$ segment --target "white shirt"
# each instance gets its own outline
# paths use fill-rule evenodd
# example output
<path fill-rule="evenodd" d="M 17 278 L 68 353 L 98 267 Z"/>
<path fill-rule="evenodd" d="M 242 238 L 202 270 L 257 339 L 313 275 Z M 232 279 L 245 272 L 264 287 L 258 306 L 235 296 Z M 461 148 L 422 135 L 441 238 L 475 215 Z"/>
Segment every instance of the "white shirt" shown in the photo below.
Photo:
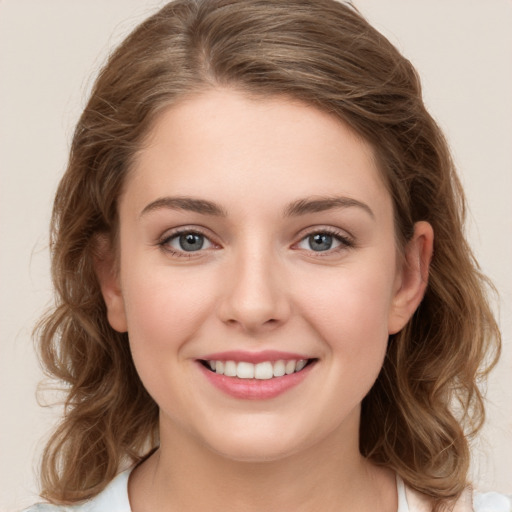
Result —
<path fill-rule="evenodd" d="M 131 469 L 119 474 L 99 495 L 84 503 L 72 506 L 59 506 L 47 504 L 36 504 L 23 512 L 131 512 L 128 494 L 128 481 Z M 512 498 L 497 493 L 475 494 L 474 504 L 472 505 L 471 493 L 469 490 L 461 496 L 452 512 L 512 512 Z M 428 501 L 424 496 L 406 486 L 401 478 L 397 476 L 398 512 L 430 512 Z"/>

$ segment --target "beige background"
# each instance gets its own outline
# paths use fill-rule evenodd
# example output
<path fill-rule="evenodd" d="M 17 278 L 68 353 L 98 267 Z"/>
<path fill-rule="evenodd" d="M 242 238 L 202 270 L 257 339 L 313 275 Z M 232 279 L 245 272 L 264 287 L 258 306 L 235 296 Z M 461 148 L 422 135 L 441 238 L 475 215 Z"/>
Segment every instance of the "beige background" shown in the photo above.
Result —
<path fill-rule="evenodd" d="M 34 393 L 41 374 L 34 356 L 30 333 L 36 319 L 52 299 L 48 273 L 47 229 L 52 198 L 59 177 L 63 170 L 72 130 L 95 74 L 109 49 L 123 38 L 134 25 L 164 2 L 151 0 L 0 0 L 0 377 L 0 511 L 13 511 L 36 500 L 35 468 L 42 442 L 58 412 L 38 407 Z M 512 493 L 512 273 L 512 90 L 512 0 L 354 0 L 359 9 L 414 62 L 422 77 L 427 105 L 446 132 L 467 190 L 471 213 L 468 232 L 484 271 L 495 281 L 501 297 L 499 306 L 505 345 L 502 361 L 489 384 L 489 420 L 483 436 L 474 446 L 476 487 Z"/>

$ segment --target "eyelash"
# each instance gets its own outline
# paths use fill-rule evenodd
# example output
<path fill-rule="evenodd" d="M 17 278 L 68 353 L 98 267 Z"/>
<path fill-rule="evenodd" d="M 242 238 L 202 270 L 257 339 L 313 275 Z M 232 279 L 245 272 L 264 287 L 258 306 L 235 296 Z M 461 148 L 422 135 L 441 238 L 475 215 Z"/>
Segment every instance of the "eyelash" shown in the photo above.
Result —
<path fill-rule="evenodd" d="M 323 251 L 315 251 L 311 249 L 307 252 L 313 253 L 317 257 L 325 257 L 343 250 L 349 249 L 355 246 L 354 240 L 350 237 L 332 228 L 323 228 L 311 231 L 303 235 L 298 242 L 292 245 L 296 246 L 310 237 L 320 234 L 330 236 L 341 244 L 340 246 Z M 189 258 L 194 257 L 195 253 L 205 252 L 200 249 L 196 251 L 175 250 L 168 244 L 173 240 L 183 235 L 199 235 L 209 242 L 213 246 L 218 246 L 204 233 L 200 229 L 181 229 L 168 234 L 156 243 L 164 251 L 174 257 L 178 257 Z"/>
<path fill-rule="evenodd" d="M 344 250 L 350 249 L 355 247 L 355 242 L 353 238 L 333 228 L 318 228 L 306 233 L 306 234 L 301 237 L 298 243 L 294 244 L 295 246 L 312 236 L 319 234 L 331 236 L 335 240 L 341 244 L 337 247 L 324 251 L 315 251 L 311 249 L 307 252 L 313 253 L 315 257 L 327 257 Z"/>
<path fill-rule="evenodd" d="M 191 258 L 197 253 L 204 252 L 200 250 L 196 251 L 182 251 L 173 249 L 169 244 L 173 240 L 178 238 L 183 235 L 198 235 L 202 237 L 209 242 L 212 246 L 217 246 L 207 235 L 200 230 L 196 228 L 193 229 L 189 228 L 187 229 L 180 229 L 175 231 L 170 234 L 166 234 L 162 239 L 158 241 L 157 245 L 164 251 L 169 254 L 176 257 Z"/>

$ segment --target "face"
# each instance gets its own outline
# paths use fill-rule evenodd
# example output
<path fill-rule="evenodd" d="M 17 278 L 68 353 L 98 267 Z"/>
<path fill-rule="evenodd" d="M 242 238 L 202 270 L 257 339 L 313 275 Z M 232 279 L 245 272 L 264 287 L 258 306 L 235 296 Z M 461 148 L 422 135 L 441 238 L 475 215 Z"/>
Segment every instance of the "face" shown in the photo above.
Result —
<path fill-rule="evenodd" d="M 164 112 L 156 123 L 127 180 L 119 205 L 120 227 L 118 273 L 98 271 L 112 327 L 128 333 L 134 361 L 144 384 L 161 409 L 161 446 L 170 433 L 236 460 L 276 459 L 335 439 L 356 447 L 361 402 L 376 379 L 382 365 L 389 334 L 398 331 L 412 314 L 423 293 L 421 263 L 429 240 L 420 227 L 405 254 L 412 264 L 403 265 L 395 244 L 392 200 L 375 164 L 372 148 L 340 121 L 304 104 L 284 99 L 251 99 L 235 91 L 215 90 L 186 100 Z"/>

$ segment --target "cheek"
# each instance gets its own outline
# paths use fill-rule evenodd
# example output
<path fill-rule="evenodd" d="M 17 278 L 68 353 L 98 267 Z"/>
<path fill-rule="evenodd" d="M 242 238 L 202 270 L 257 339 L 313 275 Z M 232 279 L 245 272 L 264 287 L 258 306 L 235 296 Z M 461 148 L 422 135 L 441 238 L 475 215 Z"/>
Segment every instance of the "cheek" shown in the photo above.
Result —
<path fill-rule="evenodd" d="M 159 272 L 137 275 L 133 273 L 125 281 L 124 293 L 130 348 L 136 369 L 146 389 L 160 407 L 164 411 L 178 422 L 186 421 L 191 413 L 186 406 L 194 399 L 190 386 L 185 385 L 190 356 L 194 354 L 194 340 L 200 327 L 204 323 L 208 308 L 205 298 L 205 289 L 207 285 L 204 279 L 196 279 L 189 276 L 185 280 L 167 268 Z"/>
<path fill-rule="evenodd" d="M 356 366 L 367 364 L 381 364 L 386 349 L 388 337 L 388 317 L 392 302 L 394 277 L 389 271 L 394 263 L 392 258 L 390 267 L 376 261 L 373 265 L 364 264 L 335 269 L 324 275 L 317 274 L 310 281 L 304 280 L 302 289 L 297 290 L 296 296 L 301 298 L 301 308 L 304 319 L 322 336 L 327 350 L 333 353 L 342 351 L 346 359 Z"/>
<path fill-rule="evenodd" d="M 179 352 L 183 344 L 192 337 L 201 324 L 208 308 L 206 298 L 208 285 L 206 280 L 201 277 L 200 273 L 172 272 L 166 267 L 162 267 L 159 271 L 138 275 L 133 273 L 126 277 L 123 292 L 130 340 L 134 357 L 157 358 L 165 351 Z"/>
<path fill-rule="evenodd" d="M 339 279 L 336 287 L 333 281 L 329 293 L 320 293 L 317 287 L 317 292 L 311 295 L 308 305 L 304 304 L 304 317 L 320 337 L 324 350 L 324 356 L 327 363 L 325 381 L 331 383 L 331 388 L 336 400 L 336 409 L 332 412 L 334 424 L 349 410 L 357 407 L 373 386 L 382 368 L 388 343 L 387 319 L 389 304 L 389 288 L 386 282 L 369 276 L 356 276 L 352 273 L 344 279 Z"/>

